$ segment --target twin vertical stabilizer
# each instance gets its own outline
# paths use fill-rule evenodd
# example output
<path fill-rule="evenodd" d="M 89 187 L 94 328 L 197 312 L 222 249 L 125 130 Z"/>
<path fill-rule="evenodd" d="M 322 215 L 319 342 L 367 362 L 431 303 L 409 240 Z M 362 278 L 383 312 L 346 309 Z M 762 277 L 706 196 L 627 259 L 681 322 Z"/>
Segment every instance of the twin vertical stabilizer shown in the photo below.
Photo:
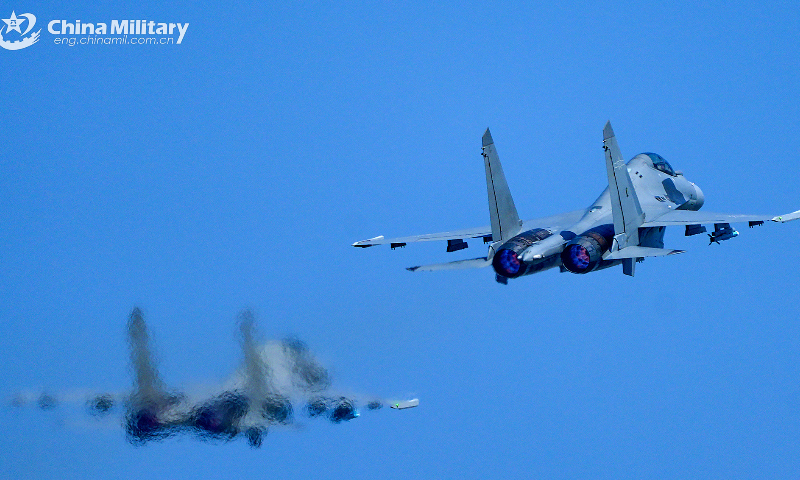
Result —
<path fill-rule="evenodd" d="M 628 170 L 609 120 L 603 130 L 603 139 L 609 185 L 609 189 L 615 234 L 613 243 L 609 253 L 611 255 L 627 247 L 637 247 L 639 243 L 638 229 L 644 221 L 644 214 L 633 186 Z M 634 276 L 635 258 L 623 258 L 623 272 L 627 275 Z"/>
<path fill-rule="evenodd" d="M 492 231 L 492 238 L 494 242 L 505 241 L 515 236 L 521 229 L 521 223 L 514 203 L 495 147 L 488 127 L 482 138 L 482 153 L 485 163 L 489 207 Z"/>

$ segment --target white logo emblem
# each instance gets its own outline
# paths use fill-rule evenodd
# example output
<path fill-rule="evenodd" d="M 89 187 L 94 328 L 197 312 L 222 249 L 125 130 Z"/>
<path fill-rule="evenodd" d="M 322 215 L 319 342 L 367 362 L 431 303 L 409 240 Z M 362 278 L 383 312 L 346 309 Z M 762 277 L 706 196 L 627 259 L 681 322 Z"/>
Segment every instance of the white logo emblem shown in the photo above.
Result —
<path fill-rule="evenodd" d="M 41 29 L 33 33 L 28 37 L 24 36 L 34 28 L 36 22 L 36 18 L 33 14 L 27 13 L 22 14 L 18 18 L 13 10 L 10 18 L 1 20 L 7 25 L 4 27 L 0 27 L 0 47 L 10 50 L 18 50 L 32 45 L 38 41 Z M 3 37 L 4 32 L 7 36 L 11 31 L 16 31 L 18 35 L 13 36 L 21 38 L 12 42 Z M 20 29 L 21 23 L 27 21 L 27 26 L 24 32 Z"/>

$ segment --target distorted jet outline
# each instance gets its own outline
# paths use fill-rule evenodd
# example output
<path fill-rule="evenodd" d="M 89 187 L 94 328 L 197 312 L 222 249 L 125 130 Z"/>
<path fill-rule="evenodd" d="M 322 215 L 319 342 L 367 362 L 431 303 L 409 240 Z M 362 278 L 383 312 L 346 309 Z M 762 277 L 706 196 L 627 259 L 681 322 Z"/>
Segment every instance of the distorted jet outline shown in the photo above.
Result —
<path fill-rule="evenodd" d="M 302 342 L 295 338 L 266 342 L 258 341 L 253 314 L 245 309 L 239 316 L 240 339 L 244 357 L 242 364 L 223 385 L 192 392 L 169 388 L 159 374 L 148 330 L 142 311 L 134 307 L 129 317 L 127 327 L 134 387 L 130 392 L 97 394 L 81 391 L 60 394 L 27 392 L 15 395 L 10 404 L 17 407 L 33 404 L 48 412 L 63 403 L 84 403 L 89 413 L 98 420 L 122 409 L 122 424 L 128 441 L 135 446 L 181 434 L 189 434 L 205 440 L 229 441 L 243 436 L 251 447 L 260 447 L 269 430 L 276 427 L 290 427 L 295 424 L 295 417 L 302 414 L 309 418 L 324 418 L 337 424 L 359 418 L 361 408 L 371 411 L 394 405 L 418 404 L 418 400 L 388 400 L 373 396 L 364 398 L 332 389 L 328 372 Z M 296 406 L 303 406 L 298 413 Z"/>
<path fill-rule="evenodd" d="M 710 244 L 737 237 L 738 233 L 729 224 L 746 222 L 752 227 L 771 221 L 783 223 L 800 218 L 800 210 L 781 216 L 723 214 L 699 211 L 705 199 L 699 187 L 687 179 L 657 153 L 641 153 L 625 163 L 610 122 L 603 128 L 603 146 L 609 185 L 588 208 L 553 216 L 524 221 L 520 220 L 488 127 L 482 138 L 482 154 L 485 166 L 491 226 L 447 232 L 386 239 L 382 236 L 355 242 L 353 246 L 362 248 L 388 244 L 394 249 L 413 242 L 430 241 L 448 241 L 447 252 L 462 250 L 468 246 L 465 239 L 480 238 L 490 246 L 485 257 L 411 267 L 409 271 L 427 271 L 478 268 L 493 265 L 498 283 L 507 284 L 508 280 L 558 267 L 560 271 L 581 274 L 621 265 L 624 274 L 634 276 L 636 263 L 650 257 L 674 255 L 684 251 L 664 248 L 663 237 L 667 226 L 685 226 L 685 235 L 690 236 L 708 232 L 702 224 L 714 224 L 714 231 L 709 234 Z"/>

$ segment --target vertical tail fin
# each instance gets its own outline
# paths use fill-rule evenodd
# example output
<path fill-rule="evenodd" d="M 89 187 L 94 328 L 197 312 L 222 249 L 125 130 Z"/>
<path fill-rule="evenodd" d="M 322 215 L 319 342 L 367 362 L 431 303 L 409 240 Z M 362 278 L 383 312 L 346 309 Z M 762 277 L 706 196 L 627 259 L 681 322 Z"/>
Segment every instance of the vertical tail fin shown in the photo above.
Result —
<path fill-rule="evenodd" d="M 253 404 L 263 400 L 269 392 L 269 386 L 267 375 L 267 368 L 258 349 L 257 343 L 255 339 L 255 322 L 253 313 L 249 310 L 243 310 L 239 316 L 239 324 L 241 336 L 242 348 L 244 355 L 245 394 Z"/>
<path fill-rule="evenodd" d="M 521 226 L 518 214 L 505 178 L 499 158 L 488 127 L 482 138 L 482 153 L 485 163 L 489 207 L 492 230 L 492 237 L 494 242 L 503 241 L 511 238 L 519 232 Z"/>
<path fill-rule="evenodd" d="M 618 145 L 610 121 L 604 128 L 604 146 L 609 185 L 609 190 L 611 198 L 612 214 L 615 231 L 615 237 L 619 243 L 619 249 L 629 246 L 637 246 L 639 242 L 638 235 L 638 229 L 644 221 L 644 215 L 627 168 Z M 619 236 L 624 233 L 624 238 Z"/>
<path fill-rule="evenodd" d="M 131 365 L 134 375 L 135 389 L 134 396 L 139 400 L 152 402 L 165 397 L 165 387 L 158 373 L 155 359 L 150 347 L 150 339 L 142 312 L 137 306 L 131 312 L 128 323 L 128 338 L 131 350 Z"/>
<path fill-rule="evenodd" d="M 612 213 L 615 235 L 611 249 L 611 253 L 625 248 L 629 246 L 639 246 L 638 230 L 644 221 L 644 214 L 640 204 L 631 179 L 609 120 L 603 130 L 603 139 L 609 186 Z M 633 276 L 635 269 L 635 258 L 624 258 L 623 263 L 623 271 L 626 275 Z"/>

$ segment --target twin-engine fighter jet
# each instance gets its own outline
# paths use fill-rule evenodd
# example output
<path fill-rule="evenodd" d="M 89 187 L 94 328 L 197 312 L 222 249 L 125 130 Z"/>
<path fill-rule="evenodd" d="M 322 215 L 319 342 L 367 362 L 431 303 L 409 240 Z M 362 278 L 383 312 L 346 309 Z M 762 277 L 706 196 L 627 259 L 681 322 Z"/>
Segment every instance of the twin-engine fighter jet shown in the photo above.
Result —
<path fill-rule="evenodd" d="M 549 217 L 525 221 L 520 220 L 502 169 L 495 146 L 488 128 L 482 138 L 482 154 L 485 165 L 491 226 L 464 230 L 389 239 L 382 236 L 356 242 L 352 246 L 361 247 L 389 244 L 393 249 L 414 242 L 439 240 L 448 242 L 447 252 L 457 251 L 468 247 L 466 238 L 481 238 L 489 245 L 487 257 L 483 257 L 407 268 L 411 271 L 427 271 L 472 268 L 493 266 L 498 283 L 506 284 L 511 279 L 557 267 L 562 271 L 582 274 L 622 264 L 623 273 L 633 277 L 636 263 L 644 258 L 677 254 L 684 251 L 664 248 L 663 238 L 666 226 L 685 225 L 685 235 L 690 236 L 708 232 L 703 224 L 714 224 L 714 231 L 708 235 L 712 244 L 739 236 L 730 224 L 747 222 L 751 228 L 768 220 L 782 223 L 800 218 L 800 210 L 781 217 L 698 212 L 704 203 L 704 196 L 700 188 L 671 167 L 665 159 L 654 153 L 641 153 L 625 164 L 610 122 L 603 128 L 603 141 L 609 185 L 588 208 Z"/>
<path fill-rule="evenodd" d="M 10 403 L 17 408 L 32 404 L 45 411 L 53 410 L 61 404 L 85 404 L 90 414 L 98 420 L 120 411 L 124 413 L 123 424 L 128 441 L 136 446 L 182 434 L 190 434 L 204 440 L 229 441 L 243 436 L 252 448 L 260 447 L 269 430 L 294 425 L 296 416 L 325 419 L 337 424 L 359 418 L 362 405 L 366 411 L 380 410 L 386 404 L 398 410 L 418 406 L 419 400 L 384 400 L 373 397 L 365 399 L 339 393 L 332 389 L 328 370 L 318 362 L 303 342 L 295 338 L 263 343 L 257 340 L 254 317 L 250 311 L 243 311 L 239 320 L 244 361 L 234 375 L 218 389 L 191 392 L 169 389 L 159 374 L 147 327 L 140 309 L 134 308 L 128 320 L 128 337 L 131 349 L 131 366 L 134 377 L 133 392 L 92 394 L 75 392 L 57 395 L 42 393 L 38 397 L 30 392 L 15 395 Z"/>

